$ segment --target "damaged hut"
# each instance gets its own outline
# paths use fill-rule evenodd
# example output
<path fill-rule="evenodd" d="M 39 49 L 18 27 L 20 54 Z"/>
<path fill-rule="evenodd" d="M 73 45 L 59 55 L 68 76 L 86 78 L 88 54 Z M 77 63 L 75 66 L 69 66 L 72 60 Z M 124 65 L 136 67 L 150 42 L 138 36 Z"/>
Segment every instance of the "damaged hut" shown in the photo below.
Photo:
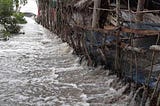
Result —
<path fill-rule="evenodd" d="M 96 66 L 101 64 L 104 68 L 109 69 L 111 73 L 115 73 L 118 77 L 123 78 L 127 81 L 132 81 L 136 83 L 136 85 L 143 85 L 146 87 L 151 89 L 152 93 L 151 100 L 154 98 L 158 98 L 160 90 L 160 51 L 159 41 L 160 37 L 160 0 L 39 0 L 38 2 L 39 8 L 39 12 L 37 20 L 41 24 L 55 33 L 64 41 L 74 48 L 74 52 L 78 55 L 88 60 L 88 65 Z M 155 103 L 160 103 L 157 99 Z"/>

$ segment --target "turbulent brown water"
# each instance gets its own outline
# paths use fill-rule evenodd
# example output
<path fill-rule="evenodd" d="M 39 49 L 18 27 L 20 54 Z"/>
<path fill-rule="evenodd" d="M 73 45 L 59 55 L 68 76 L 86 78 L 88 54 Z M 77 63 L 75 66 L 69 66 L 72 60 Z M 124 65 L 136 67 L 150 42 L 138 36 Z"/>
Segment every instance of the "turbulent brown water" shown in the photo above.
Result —
<path fill-rule="evenodd" d="M 72 49 L 67 44 L 62 42 L 57 36 L 53 34 L 39 25 L 35 23 L 35 21 L 30 18 L 26 18 L 28 22 L 22 29 L 25 33 L 24 35 L 16 35 L 12 37 L 8 42 L 0 41 L 0 106 L 126 106 L 129 100 L 129 96 L 122 94 L 127 86 L 128 85 L 124 85 L 114 76 L 107 76 L 108 71 L 98 68 L 94 69 L 89 67 L 85 64 L 85 60 L 80 66 L 78 57 L 72 54 Z"/>

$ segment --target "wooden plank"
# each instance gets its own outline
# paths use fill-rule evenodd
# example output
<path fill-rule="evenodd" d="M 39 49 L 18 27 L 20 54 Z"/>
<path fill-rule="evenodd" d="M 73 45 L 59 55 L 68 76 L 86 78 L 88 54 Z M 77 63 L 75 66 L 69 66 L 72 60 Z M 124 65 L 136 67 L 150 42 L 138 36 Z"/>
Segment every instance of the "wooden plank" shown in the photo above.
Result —
<path fill-rule="evenodd" d="M 139 48 L 126 45 L 126 46 L 122 48 L 125 50 L 135 52 L 140 53 L 144 53 L 145 51 L 143 49 Z"/>
<path fill-rule="evenodd" d="M 156 30 L 152 30 L 142 29 L 134 29 L 123 27 L 125 28 L 121 28 L 121 32 L 130 33 L 132 33 L 137 34 L 150 36 L 151 35 L 156 35 L 160 33 L 160 31 Z"/>
<path fill-rule="evenodd" d="M 160 12 L 160 10 L 145 10 L 141 11 L 136 11 L 138 12 L 131 11 L 131 13 L 135 14 L 139 13 L 137 14 L 149 13 L 156 13 Z M 129 11 L 128 10 L 128 12 L 129 12 Z"/>
<path fill-rule="evenodd" d="M 156 51 L 160 52 L 160 45 L 152 45 L 151 47 L 150 45 L 150 50 Z"/>

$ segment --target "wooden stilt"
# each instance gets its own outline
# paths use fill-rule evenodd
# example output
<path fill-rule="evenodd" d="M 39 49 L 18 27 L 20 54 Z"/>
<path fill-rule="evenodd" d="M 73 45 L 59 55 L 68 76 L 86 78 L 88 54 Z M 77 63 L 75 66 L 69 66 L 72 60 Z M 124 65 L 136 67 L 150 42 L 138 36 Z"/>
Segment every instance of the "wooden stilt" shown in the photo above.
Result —
<path fill-rule="evenodd" d="M 137 12 L 142 11 L 143 11 L 145 2 L 145 0 L 138 0 L 137 11 Z M 139 21 L 143 21 L 143 14 L 141 13 L 137 13 L 136 17 L 136 21 L 139 22 Z"/>
<path fill-rule="evenodd" d="M 120 77 L 121 72 L 120 71 L 120 29 L 119 31 L 120 23 L 120 0 L 116 0 L 116 27 L 118 27 L 117 31 L 116 32 L 116 49 L 115 62 L 115 70 L 118 76 Z"/>

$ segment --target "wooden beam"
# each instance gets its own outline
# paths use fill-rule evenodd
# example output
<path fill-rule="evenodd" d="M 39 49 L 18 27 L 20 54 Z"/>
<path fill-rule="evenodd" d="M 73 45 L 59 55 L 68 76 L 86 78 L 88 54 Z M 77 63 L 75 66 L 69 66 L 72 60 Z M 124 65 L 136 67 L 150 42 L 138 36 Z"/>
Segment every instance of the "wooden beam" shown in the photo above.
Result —
<path fill-rule="evenodd" d="M 132 33 L 140 35 L 149 35 L 147 36 L 152 35 L 156 35 L 160 33 L 160 31 L 156 30 L 152 30 L 146 29 L 142 30 L 144 29 L 133 29 L 125 27 L 123 27 L 122 29 L 121 27 L 121 32 L 130 33 Z"/>
<path fill-rule="evenodd" d="M 156 30 L 142 29 L 133 29 L 125 27 L 121 27 L 120 30 L 122 32 L 128 33 L 139 34 L 144 36 L 144 35 L 148 36 L 152 36 L 156 35 L 160 33 L 160 30 Z M 75 29 L 76 27 L 81 29 L 88 30 L 93 31 L 91 30 L 96 31 L 104 33 L 107 33 L 113 31 L 111 32 L 116 32 L 118 28 L 119 29 L 120 28 L 113 26 L 105 26 L 104 29 L 99 28 L 85 27 L 87 26 L 78 25 L 74 25 Z"/>
<path fill-rule="evenodd" d="M 156 13 L 160 12 L 160 10 L 147 10 L 135 11 L 131 10 L 131 11 L 125 9 L 121 9 L 121 11 L 128 12 L 130 12 L 134 14 L 138 14 L 149 13 Z M 94 9 L 98 10 L 103 11 L 115 12 L 117 10 L 115 9 L 109 9 L 99 8 L 95 8 L 89 7 L 89 9 L 93 10 Z"/>
<path fill-rule="evenodd" d="M 117 10 L 115 9 L 109 9 L 99 8 L 95 8 L 89 7 L 89 9 L 94 10 L 94 9 L 97 10 L 106 11 L 113 12 Z"/>

